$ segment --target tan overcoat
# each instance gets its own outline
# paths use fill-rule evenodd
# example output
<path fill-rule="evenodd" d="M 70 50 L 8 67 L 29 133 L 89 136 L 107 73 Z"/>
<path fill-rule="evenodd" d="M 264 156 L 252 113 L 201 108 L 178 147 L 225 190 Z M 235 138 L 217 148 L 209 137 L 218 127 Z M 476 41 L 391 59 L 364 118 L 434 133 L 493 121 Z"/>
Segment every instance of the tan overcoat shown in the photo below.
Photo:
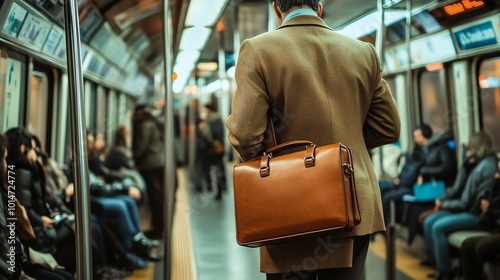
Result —
<path fill-rule="evenodd" d="M 372 45 L 340 35 L 327 26 L 319 17 L 304 15 L 294 17 L 276 30 L 244 41 L 241 47 L 236 68 L 236 80 L 237 86 L 232 105 L 232 112 L 226 122 L 229 132 L 229 141 L 245 161 L 262 153 L 267 112 L 271 112 L 275 119 L 274 124 L 278 143 L 300 139 L 310 140 L 318 145 L 323 145 L 340 142 L 352 148 L 357 191 L 362 220 L 355 230 L 341 237 L 327 237 L 261 248 L 261 271 L 267 273 L 280 273 L 292 271 L 347 267 L 352 265 L 353 239 L 348 237 L 363 235 L 385 230 L 382 213 L 380 192 L 367 149 L 398 141 L 400 131 L 400 122 L 395 103 L 388 85 L 382 78 L 382 72 L 379 59 Z"/>

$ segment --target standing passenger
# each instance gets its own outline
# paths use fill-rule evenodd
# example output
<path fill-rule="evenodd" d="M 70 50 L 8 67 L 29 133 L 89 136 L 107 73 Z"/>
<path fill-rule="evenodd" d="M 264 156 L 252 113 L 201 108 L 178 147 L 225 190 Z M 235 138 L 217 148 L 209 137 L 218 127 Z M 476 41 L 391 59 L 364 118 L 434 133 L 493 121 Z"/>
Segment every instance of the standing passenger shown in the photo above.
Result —
<path fill-rule="evenodd" d="M 267 279 L 361 279 L 371 233 L 385 230 L 378 184 L 367 150 L 382 145 L 395 142 L 399 139 L 400 123 L 395 103 L 388 85 L 383 79 L 380 61 L 372 45 L 340 35 L 327 26 L 320 18 L 323 8 L 319 0 L 277 0 L 272 4 L 277 18 L 278 29 L 243 42 L 239 55 L 236 72 L 237 86 L 232 105 L 232 113 L 226 123 L 229 130 L 229 140 L 244 161 L 253 158 L 264 151 L 264 136 L 268 114 L 272 114 L 278 143 L 305 138 L 318 145 L 324 145 L 339 142 L 352 147 L 357 190 L 361 214 L 361 222 L 353 231 L 334 240 L 328 235 L 319 240 L 302 240 L 273 246 L 261 247 L 261 271 L 267 274 Z"/>
<path fill-rule="evenodd" d="M 165 162 L 163 136 L 160 123 L 153 115 L 151 107 L 143 104 L 136 107 L 133 119 L 133 142 L 132 147 L 136 166 L 146 182 L 146 185 L 152 219 L 151 231 L 147 233 L 148 237 L 155 239 L 161 238 L 163 230 L 163 221 L 164 217 L 163 213 L 165 182 Z"/>

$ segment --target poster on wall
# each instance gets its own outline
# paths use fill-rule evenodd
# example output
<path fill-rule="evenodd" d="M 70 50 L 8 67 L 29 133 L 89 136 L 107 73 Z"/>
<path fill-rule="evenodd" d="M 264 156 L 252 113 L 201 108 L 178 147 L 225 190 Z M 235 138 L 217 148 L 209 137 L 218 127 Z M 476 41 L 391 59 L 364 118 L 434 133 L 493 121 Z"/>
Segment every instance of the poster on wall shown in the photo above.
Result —
<path fill-rule="evenodd" d="M 19 34 L 18 39 L 40 50 L 45 42 L 46 39 L 51 27 L 49 23 L 41 19 L 29 14 L 26 19 L 24 24 Z"/>
<path fill-rule="evenodd" d="M 27 13 L 27 10 L 23 8 L 14 2 L 12 5 L 4 24 L 2 31 L 4 33 L 11 36 L 16 37 L 21 29 L 24 19 Z"/>
<path fill-rule="evenodd" d="M 56 28 L 52 28 L 46 41 L 44 47 L 42 51 L 47 54 L 54 54 L 55 51 L 58 46 L 59 41 L 60 41 L 63 36 L 62 31 L 57 30 Z"/>
<path fill-rule="evenodd" d="M 22 62 L 9 58 L 7 60 L 7 70 L 5 87 L 5 95 L 3 113 L 3 130 L 5 131 L 11 128 L 19 126 L 19 111 L 20 107 L 21 85 L 21 72 Z"/>

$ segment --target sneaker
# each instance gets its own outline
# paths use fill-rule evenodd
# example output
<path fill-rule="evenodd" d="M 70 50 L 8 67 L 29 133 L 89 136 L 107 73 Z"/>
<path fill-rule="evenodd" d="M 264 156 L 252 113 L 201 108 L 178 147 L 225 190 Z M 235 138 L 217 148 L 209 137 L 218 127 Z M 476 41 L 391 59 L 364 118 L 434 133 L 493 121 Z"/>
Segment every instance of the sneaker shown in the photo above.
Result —
<path fill-rule="evenodd" d="M 129 266 L 131 270 L 140 269 L 142 269 L 148 267 L 149 263 L 149 262 L 144 260 L 133 254 L 129 253 L 127 253 L 128 266 Z"/>

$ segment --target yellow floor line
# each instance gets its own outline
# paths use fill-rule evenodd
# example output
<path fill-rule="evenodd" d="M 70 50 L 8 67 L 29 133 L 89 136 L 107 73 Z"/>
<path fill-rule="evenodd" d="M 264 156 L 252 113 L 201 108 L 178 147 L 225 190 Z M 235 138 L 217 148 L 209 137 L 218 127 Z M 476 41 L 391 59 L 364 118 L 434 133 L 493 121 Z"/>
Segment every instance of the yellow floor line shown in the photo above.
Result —
<path fill-rule="evenodd" d="M 172 279 L 179 280 L 197 280 L 196 265 L 195 265 L 190 222 L 187 192 L 184 180 L 185 176 L 182 174 L 178 174 L 179 182 L 179 187 L 177 191 L 177 195 L 176 208 L 174 216 L 174 220 L 172 242 Z"/>
<path fill-rule="evenodd" d="M 428 274 L 437 272 L 437 270 L 430 267 L 420 265 L 420 259 L 411 254 L 409 246 L 402 240 L 396 239 L 396 266 L 398 270 L 402 272 L 407 276 L 413 279 L 420 280 L 429 279 L 431 278 L 426 278 Z M 374 242 L 371 242 L 369 249 L 374 253 L 381 258 L 385 260 L 386 258 L 386 252 L 385 239 L 381 235 L 377 235 Z"/>

